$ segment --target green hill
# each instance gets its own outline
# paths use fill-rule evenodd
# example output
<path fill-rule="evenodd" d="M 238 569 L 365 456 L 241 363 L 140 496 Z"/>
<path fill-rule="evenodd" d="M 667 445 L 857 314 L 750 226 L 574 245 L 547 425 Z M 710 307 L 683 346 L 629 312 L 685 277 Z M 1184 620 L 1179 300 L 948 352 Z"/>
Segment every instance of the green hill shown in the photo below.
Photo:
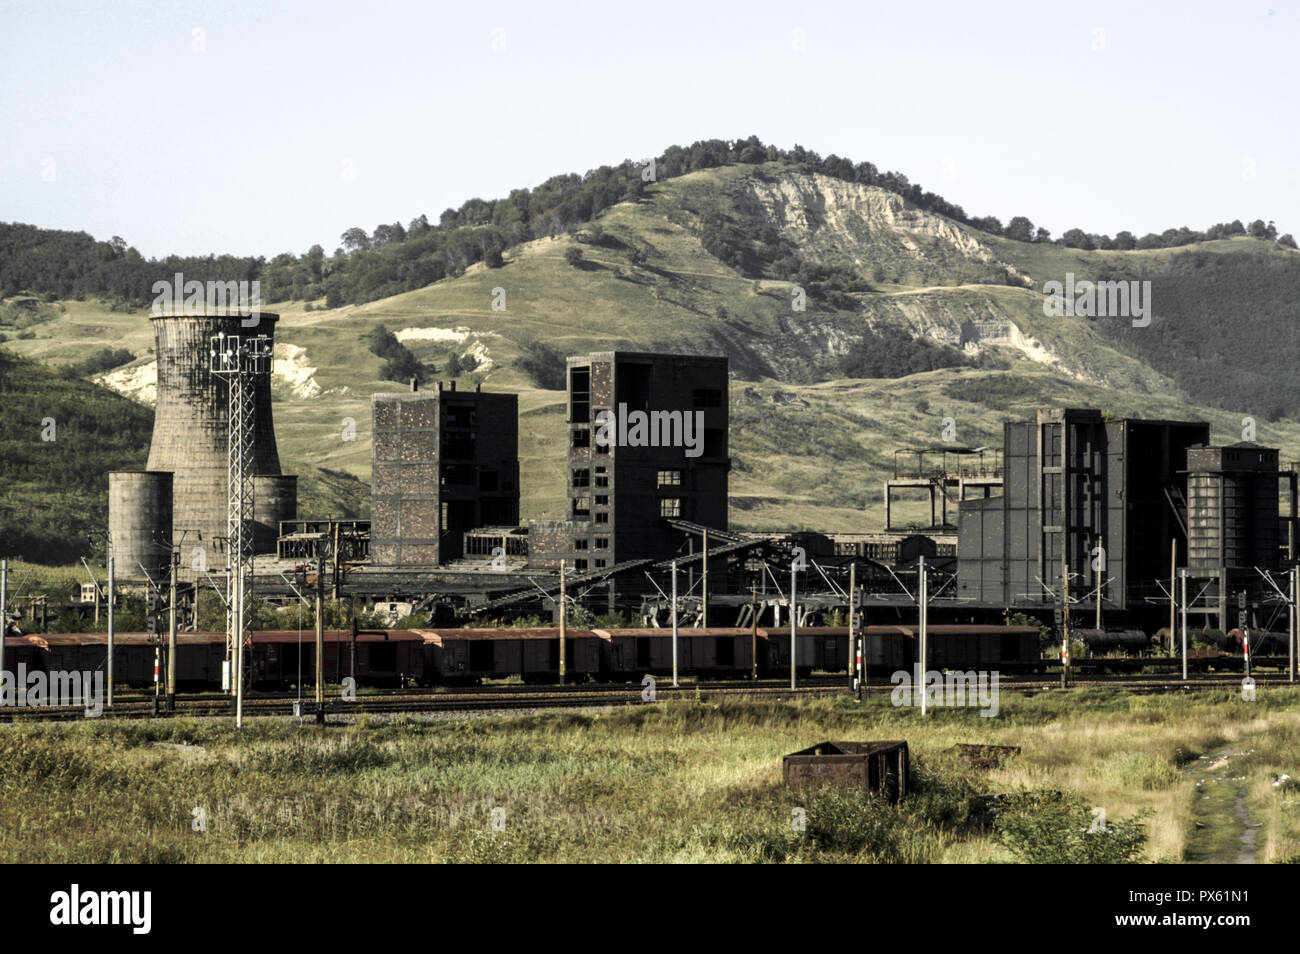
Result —
<path fill-rule="evenodd" d="M 369 397 L 406 384 L 382 379 L 386 361 L 369 347 L 382 325 L 438 376 L 519 394 L 524 520 L 563 513 L 564 405 L 558 379 L 564 354 L 611 348 L 728 354 L 733 372 L 733 522 L 737 527 L 872 530 L 881 524 L 880 482 L 898 447 L 939 442 L 944 418 L 953 418 L 957 443 L 998 445 L 1002 420 L 1023 417 L 1042 405 L 1091 405 L 1129 416 L 1209 419 L 1216 440 L 1239 440 L 1243 415 L 1257 418 L 1258 440 L 1283 447 L 1284 459 L 1300 459 L 1295 364 L 1300 337 L 1300 253 L 1276 243 L 1242 237 L 1168 248 L 1100 251 L 1009 239 L 924 208 L 898 192 L 772 161 L 712 167 L 655 182 L 565 233 L 524 241 L 426 286 L 364 303 L 325 308 L 325 300 L 281 303 L 274 376 L 277 434 L 285 470 L 302 475 L 303 514 L 365 514 L 370 460 Z M 83 363 L 110 347 L 134 353 L 131 363 L 95 375 L 95 380 L 145 402 L 151 401 L 152 336 L 144 309 L 116 310 L 96 300 L 53 302 L 5 345 L 19 354 L 64 366 Z M 1045 316 L 1043 285 L 1068 273 L 1079 279 L 1151 280 L 1155 316 L 1149 328 L 1133 328 L 1128 320 Z M 356 440 L 344 440 L 346 418 L 356 422 Z M 135 451 L 142 462 L 147 430 Z"/>
<path fill-rule="evenodd" d="M 0 399 L 5 409 L 0 421 L 0 555 L 21 556 L 49 563 L 69 563 L 92 551 L 91 535 L 107 531 L 107 472 L 142 468 L 153 423 L 151 410 L 110 390 L 33 361 L 21 359 L 0 349 Z M 97 549 L 102 553 L 102 536 Z"/>

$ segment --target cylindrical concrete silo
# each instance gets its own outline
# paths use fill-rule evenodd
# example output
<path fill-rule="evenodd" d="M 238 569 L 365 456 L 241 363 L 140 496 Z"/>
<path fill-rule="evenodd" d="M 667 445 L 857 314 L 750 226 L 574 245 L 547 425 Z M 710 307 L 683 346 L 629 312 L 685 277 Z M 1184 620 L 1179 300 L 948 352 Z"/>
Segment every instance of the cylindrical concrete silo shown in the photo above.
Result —
<path fill-rule="evenodd" d="M 288 475 L 256 475 L 253 482 L 254 518 L 254 547 L 257 552 L 272 552 L 276 550 L 280 521 L 294 520 L 297 516 L 297 477 Z"/>
<path fill-rule="evenodd" d="M 173 535 L 188 553 L 195 546 L 205 549 L 209 565 L 220 566 L 226 557 L 228 474 L 227 464 L 228 408 L 227 378 L 211 373 L 211 341 L 217 334 L 248 336 L 261 334 L 272 338 L 278 315 L 262 313 L 255 324 L 246 327 L 238 315 L 167 316 L 154 318 L 157 364 L 157 406 L 147 469 L 173 472 Z M 252 475 L 279 476 L 281 471 L 274 431 L 269 374 L 256 378 L 254 458 L 249 469 Z"/>
<path fill-rule="evenodd" d="M 116 558 L 116 572 L 119 578 L 142 578 L 142 565 L 156 581 L 167 572 L 172 538 L 173 504 L 173 474 L 165 472 L 110 472 L 109 477 L 109 530 L 112 555 Z"/>

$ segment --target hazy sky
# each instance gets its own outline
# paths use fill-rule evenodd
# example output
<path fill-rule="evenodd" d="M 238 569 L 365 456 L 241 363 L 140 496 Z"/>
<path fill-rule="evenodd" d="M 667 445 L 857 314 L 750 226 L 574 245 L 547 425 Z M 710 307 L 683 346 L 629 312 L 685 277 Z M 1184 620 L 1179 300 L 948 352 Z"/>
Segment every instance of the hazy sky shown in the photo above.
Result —
<path fill-rule="evenodd" d="M 0 219 L 123 237 L 147 256 L 217 252 L 272 255 L 320 243 L 331 253 L 344 229 L 437 214 L 471 197 L 494 198 L 554 175 L 656 154 L 669 144 L 749 135 L 895 169 L 975 215 L 1026 216 L 1053 231 L 1144 232 L 1242 218 L 1275 218 L 1280 231 L 1300 234 L 1300 178 L 1296 58 L 1300 45 L 1300 0 L 1207 3 L 781 2 L 422 3 L 354 2 L 0 2 Z"/>

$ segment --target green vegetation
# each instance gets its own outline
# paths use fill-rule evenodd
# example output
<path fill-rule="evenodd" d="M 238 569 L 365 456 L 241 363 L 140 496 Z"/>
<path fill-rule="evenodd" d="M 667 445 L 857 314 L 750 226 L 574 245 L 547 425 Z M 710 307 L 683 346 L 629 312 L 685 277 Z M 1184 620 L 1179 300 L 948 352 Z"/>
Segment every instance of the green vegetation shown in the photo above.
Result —
<path fill-rule="evenodd" d="M 43 563 L 75 563 L 82 554 L 102 553 L 107 520 L 107 472 L 115 470 L 143 469 L 153 416 L 148 409 L 111 391 L 0 349 L 0 455 L 0 535 L 6 556 L 20 555 Z M 94 547 L 90 538 L 98 534 Z"/>
<path fill-rule="evenodd" d="M 1018 215 L 1004 228 L 996 217 L 975 217 L 897 172 L 880 173 L 872 163 L 827 156 L 802 148 L 779 149 L 752 136 L 742 141 L 703 140 L 686 147 L 672 145 L 648 163 L 625 160 L 616 166 L 553 177 L 534 189 L 517 189 L 501 200 L 468 199 L 458 210 L 446 209 L 435 226 L 423 213 L 408 223 L 379 224 L 372 232 L 354 226 L 341 234 L 341 245 L 330 258 L 318 243 L 300 257 L 288 252 L 272 257 L 196 256 L 146 260 L 118 235 L 99 243 L 86 233 L 39 229 L 30 225 L 0 223 L 0 294 L 13 295 L 24 289 L 63 298 L 97 296 L 141 306 L 152 300 L 154 283 L 184 272 L 187 280 L 260 280 L 265 303 L 326 299 L 327 308 L 376 300 L 459 275 L 476 263 L 493 270 L 504 265 L 503 251 L 528 241 L 553 236 L 587 223 L 618 203 L 642 200 L 650 183 L 726 166 L 755 167 L 770 164 L 884 190 L 899 196 L 912 206 L 1012 241 L 1047 243 L 1051 233 Z M 705 247 L 721 260 L 755 274 L 774 251 L 796 267 L 800 256 L 767 225 L 756 231 L 738 227 L 726 214 L 704 209 Z M 1059 242 L 1080 249 L 1154 249 L 1241 235 L 1294 248 L 1292 235 L 1278 236 L 1274 223 L 1257 220 L 1247 229 L 1238 221 L 1197 232 L 1184 227 L 1135 239 L 1126 231 L 1113 239 L 1069 228 Z M 822 267 L 805 259 L 804 269 Z"/>
<path fill-rule="evenodd" d="M 1201 248 L 1179 252 L 1160 265 L 1143 260 L 1105 263 L 1096 273 L 1098 280 L 1150 280 L 1155 317 L 1151 328 L 1133 328 L 1126 318 L 1097 318 L 1104 334 L 1118 347 L 1171 377 L 1196 401 L 1272 421 L 1295 416 L 1300 403 L 1300 380 L 1293 371 L 1300 362 L 1300 319 L 1295 308 L 1300 299 L 1300 267 L 1295 254 L 1252 242 L 1242 248 Z"/>
<path fill-rule="evenodd" d="M 132 352 L 126 349 L 103 348 L 82 361 L 69 365 L 66 370 L 74 376 L 89 377 L 127 364 L 134 360 L 134 356 Z"/>
<path fill-rule="evenodd" d="M 382 324 L 370 331 L 366 338 L 370 351 L 385 361 L 379 372 L 384 380 L 407 382 L 413 377 L 418 384 L 423 384 L 429 378 L 429 370 Z"/>
<path fill-rule="evenodd" d="M 941 441 L 943 418 L 954 419 L 957 444 L 999 446 L 1003 421 L 1031 416 L 1039 406 L 1097 406 L 1117 415 L 1209 420 L 1215 441 L 1239 440 L 1244 414 L 1256 417 L 1259 442 L 1281 447 L 1283 460 L 1300 459 L 1300 431 L 1292 376 L 1298 337 L 1289 313 L 1297 253 L 1280 241 L 1238 235 L 1191 247 L 1091 251 L 1044 240 L 1018 216 L 998 236 L 992 222 L 966 225 L 917 205 L 897 177 L 807 153 L 785 156 L 745 143 L 666 152 L 656 160 L 656 181 L 643 181 L 639 165 L 546 185 L 495 204 L 470 201 L 434 226 L 377 230 L 378 239 L 352 230 L 342 265 L 314 256 L 323 277 L 287 281 L 312 300 L 278 304 L 277 358 L 300 358 L 303 380 L 274 377 L 276 435 L 285 472 L 299 474 L 300 513 L 313 516 L 368 516 L 370 395 L 434 370 L 519 397 L 523 520 L 560 518 L 564 505 L 564 357 L 586 351 L 616 349 L 728 355 L 732 371 L 732 523 L 741 529 L 877 529 L 883 516 L 877 489 L 896 448 Z M 99 301 L 25 299 L 7 303 L 10 352 L 79 371 L 131 353 L 139 357 L 111 371 L 114 386 L 147 401 L 153 339 L 148 318 Z M 1044 316 L 1042 283 L 1069 273 L 1091 279 L 1151 278 L 1156 316 L 1148 329 L 1109 320 Z M 455 268 L 417 289 L 421 248 L 494 228 L 503 235 L 500 264 L 474 260 L 478 246 L 455 239 Z M 924 502 L 904 498 L 894 512 L 901 525 L 923 519 Z M 107 483 L 102 469 L 81 486 L 102 496 Z M 31 380 L 29 392 L 39 404 L 44 380 Z M 1231 315 L 1233 334 L 1222 333 L 1221 315 Z M 330 279 L 337 293 L 322 304 Z M 130 449 L 143 460 L 144 439 Z"/>
<path fill-rule="evenodd" d="M 1296 776 L 1297 693 L 1268 688 L 1250 705 L 1227 693 L 1150 697 L 1079 691 L 1004 697 L 1000 717 L 987 720 L 968 710 L 939 710 L 923 720 L 915 709 L 894 709 L 882 695 L 858 705 L 849 700 L 678 702 L 626 707 L 600 714 L 565 713 L 516 718 L 367 720 L 325 729 L 284 719 L 255 719 L 238 735 L 229 720 L 15 724 L 0 731 L 0 811 L 11 821 L 0 834 L 0 860 L 8 862 L 331 862 L 344 861 L 953 862 L 1181 860 L 1194 829 L 1198 773 L 1182 770 L 1225 744 L 1255 753 L 1232 764 L 1250 791 L 1246 809 L 1259 828 L 1258 861 L 1280 861 L 1300 856 L 1294 791 L 1273 784 L 1280 770 Z M 907 739 L 913 756 L 913 793 L 893 806 L 853 788 L 788 789 L 781 784 L 781 756 L 823 739 Z M 974 769 L 950 751 L 957 741 L 1020 745 L 1023 754 L 993 769 Z M 990 823 L 980 795 L 1011 792 Z M 1110 835 L 1092 832 L 1100 806 Z"/>

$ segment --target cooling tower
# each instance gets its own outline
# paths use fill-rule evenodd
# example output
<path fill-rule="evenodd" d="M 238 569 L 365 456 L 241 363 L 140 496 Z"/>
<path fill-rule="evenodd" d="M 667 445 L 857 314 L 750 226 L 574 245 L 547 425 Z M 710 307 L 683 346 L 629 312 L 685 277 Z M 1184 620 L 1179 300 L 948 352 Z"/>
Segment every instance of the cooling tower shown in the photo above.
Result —
<path fill-rule="evenodd" d="M 153 318 L 157 361 L 157 403 L 147 470 L 173 473 L 173 538 L 188 554 L 194 546 L 203 547 L 211 566 L 223 565 L 226 551 L 228 482 L 227 463 L 228 423 L 227 380 L 211 371 L 211 339 L 219 334 L 246 336 L 261 334 L 272 338 L 278 315 L 262 313 L 256 324 L 245 328 L 239 316 L 170 316 Z M 270 376 L 262 375 L 256 379 L 254 452 L 248 473 L 266 478 L 280 477 L 281 471 L 273 426 Z M 275 525 L 279 519 L 292 519 L 296 514 L 296 499 L 291 487 L 275 486 L 274 502 L 255 499 L 254 508 L 264 525 Z M 264 478 L 258 485 L 264 489 L 275 485 Z"/>
<path fill-rule="evenodd" d="M 142 578 L 142 565 L 156 582 L 167 570 L 172 529 L 172 495 L 173 477 L 172 473 L 142 472 L 111 472 L 109 476 L 109 529 L 112 555 L 116 558 L 116 573 L 121 578 Z"/>

